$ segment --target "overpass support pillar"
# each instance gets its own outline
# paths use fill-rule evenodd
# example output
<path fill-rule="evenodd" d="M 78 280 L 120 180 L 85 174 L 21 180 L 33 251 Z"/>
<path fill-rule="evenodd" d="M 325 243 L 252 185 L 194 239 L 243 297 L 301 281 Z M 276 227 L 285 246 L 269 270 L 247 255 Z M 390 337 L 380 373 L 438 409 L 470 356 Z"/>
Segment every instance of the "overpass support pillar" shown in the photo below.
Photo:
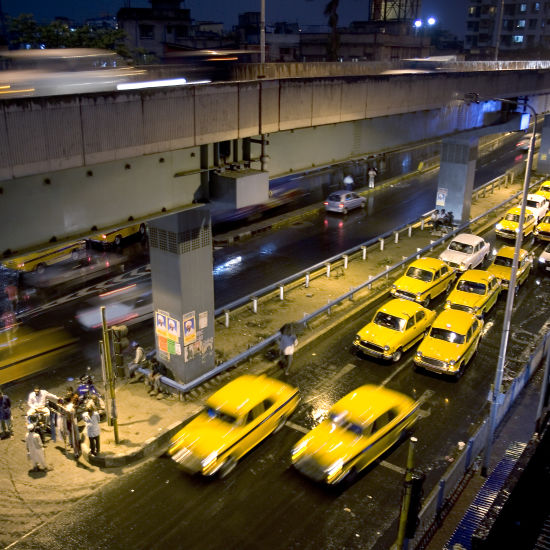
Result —
<path fill-rule="evenodd" d="M 189 383 L 212 369 L 215 363 L 214 342 L 214 299 L 211 224 L 209 208 L 203 206 L 158 218 L 149 222 L 149 234 L 155 337 L 158 359 L 168 367 L 179 382 Z"/>
<path fill-rule="evenodd" d="M 441 157 L 435 208 L 444 208 L 446 212 L 453 212 L 455 222 L 462 223 L 469 220 L 470 216 L 472 192 L 477 158 L 478 138 L 464 138 L 455 137 L 442 140 Z"/>
<path fill-rule="evenodd" d="M 546 174 L 550 174 L 550 115 L 545 115 L 542 127 L 541 140 L 538 157 L 537 172 L 545 173 Z"/>
<path fill-rule="evenodd" d="M 201 180 L 201 192 L 202 196 L 209 199 L 210 195 L 209 183 L 210 175 L 208 170 L 209 168 L 209 145 L 200 145 L 200 166 L 201 172 L 200 176 Z"/>

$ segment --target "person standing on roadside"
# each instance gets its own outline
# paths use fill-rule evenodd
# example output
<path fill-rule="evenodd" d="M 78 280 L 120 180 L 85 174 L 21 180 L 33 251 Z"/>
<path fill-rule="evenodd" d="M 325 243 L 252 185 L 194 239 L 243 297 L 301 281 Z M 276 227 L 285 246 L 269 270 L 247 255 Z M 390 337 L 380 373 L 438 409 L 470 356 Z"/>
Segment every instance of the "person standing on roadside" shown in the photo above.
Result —
<path fill-rule="evenodd" d="M 40 435 L 35 430 L 34 424 L 27 424 L 27 433 L 25 438 L 28 458 L 33 466 L 32 471 L 38 471 L 42 470 L 45 471 L 48 469 L 46 464 L 43 444 Z"/>
<path fill-rule="evenodd" d="M 13 435 L 11 415 L 11 402 L 9 396 L 4 394 L 2 389 L 0 387 L 0 426 L 2 430 L 2 437 Z"/>
<path fill-rule="evenodd" d="M 375 168 L 373 167 L 371 167 L 368 172 L 368 187 L 370 188 L 374 188 L 374 183 L 377 172 Z"/>
<path fill-rule="evenodd" d="M 90 403 L 87 407 L 85 412 L 82 416 L 83 421 L 85 422 L 90 445 L 90 454 L 96 457 L 100 450 L 100 418 L 99 414 L 95 409 L 94 405 Z"/>
<path fill-rule="evenodd" d="M 281 365 L 284 370 L 284 374 L 287 375 L 291 365 L 294 351 L 298 341 L 291 324 L 286 323 L 280 330 L 281 334 L 279 345 L 280 349 L 280 361 Z"/>

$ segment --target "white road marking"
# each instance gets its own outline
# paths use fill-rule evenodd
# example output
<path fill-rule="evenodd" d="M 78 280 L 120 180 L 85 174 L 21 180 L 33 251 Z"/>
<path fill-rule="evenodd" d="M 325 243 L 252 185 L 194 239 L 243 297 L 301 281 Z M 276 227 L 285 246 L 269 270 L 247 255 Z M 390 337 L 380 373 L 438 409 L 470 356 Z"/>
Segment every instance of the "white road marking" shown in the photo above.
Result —
<path fill-rule="evenodd" d="M 405 469 L 384 460 L 380 462 L 380 465 L 385 467 L 398 473 L 403 475 L 406 473 L 406 469 Z"/>
<path fill-rule="evenodd" d="M 410 360 L 406 362 L 403 365 L 393 372 L 393 373 L 380 383 L 380 386 L 384 386 L 388 384 L 394 377 L 407 367 L 410 368 L 409 364 Z"/>
<path fill-rule="evenodd" d="M 301 426 L 290 421 L 287 421 L 285 425 L 297 431 L 305 434 L 309 432 L 309 430 L 308 429 Z"/>

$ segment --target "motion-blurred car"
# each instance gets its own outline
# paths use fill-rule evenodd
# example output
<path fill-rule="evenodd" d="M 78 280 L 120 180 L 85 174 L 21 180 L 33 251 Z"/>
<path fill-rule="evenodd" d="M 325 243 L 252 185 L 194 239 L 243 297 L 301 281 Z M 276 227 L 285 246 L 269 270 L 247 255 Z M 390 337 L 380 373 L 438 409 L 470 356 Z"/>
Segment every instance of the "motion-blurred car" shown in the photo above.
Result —
<path fill-rule="evenodd" d="M 455 270 L 442 260 L 433 258 L 424 257 L 412 262 L 408 268 L 404 276 L 400 277 L 392 286 L 391 295 L 395 297 L 403 298 L 415 301 L 427 308 L 431 300 L 447 290 L 452 283 L 455 277 Z"/>
<path fill-rule="evenodd" d="M 550 241 L 550 214 L 546 214 L 541 220 L 536 227 L 534 231 L 534 235 L 537 240 L 544 241 Z"/>
<path fill-rule="evenodd" d="M 483 321 L 473 314 L 468 312 L 451 309 L 447 309 L 440 313 L 432 325 L 429 332 L 421 342 L 414 358 L 415 368 L 421 368 L 438 373 L 451 375 L 457 378 L 461 377 L 466 366 L 477 349 L 482 332 Z"/>
<path fill-rule="evenodd" d="M 64 244 L 15 257 L 10 258 L 2 263 L 7 268 L 26 272 L 35 271 L 43 274 L 47 267 L 56 263 L 64 261 L 71 258 L 76 260 L 85 254 L 85 241 L 81 240 Z"/>
<path fill-rule="evenodd" d="M 168 454 L 181 468 L 189 473 L 199 473 L 205 476 L 211 476 L 217 473 L 222 477 L 228 475 L 235 467 L 239 459 L 261 442 L 264 438 L 282 428 L 288 418 L 296 408 L 299 402 L 299 394 L 298 389 L 278 380 L 264 376 L 243 375 L 232 381 L 209 397 L 204 410 L 183 428 L 171 439 Z"/>
<path fill-rule="evenodd" d="M 546 272 L 550 272 L 550 244 L 548 244 L 540 255 L 538 259 L 538 269 Z"/>
<path fill-rule="evenodd" d="M 410 348 L 422 338 L 424 334 L 435 318 L 436 313 L 423 307 L 415 302 L 403 299 L 394 299 L 383 305 L 375 314 L 373 320 L 361 329 L 356 336 L 353 345 L 355 349 L 368 355 L 396 362 L 400 360 L 402 353 Z"/>
<path fill-rule="evenodd" d="M 550 200 L 550 180 L 545 180 L 541 185 L 539 189 L 536 192 L 537 195 L 541 195 L 545 197 L 549 200 Z"/>
<path fill-rule="evenodd" d="M 331 193 L 328 198 L 324 202 L 325 210 L 328 212 L 333 212 L 346 214 L 351 210 L 357 208 L 362 208 L 366 203 L 366 198 L 354 192 L 346 190 L 339 190 Z"/>
<path fill-rule="evenodd" d="M 516 239 L 516 237 L 519 232 L 519 225 L 521 210 L 519 207 L 514 207 L 509 210 L 501 221 L 496 224 L 495 229 L 497 235 L 502 238 L 507 239 Z M 535 223 L 535 217 L 532 212 L 526 209 L 524 218 L 523 231 L 523 237 L 529 236 L 534 231 Z"/>
<path fill-rule="evenodd" d="M 446 309 L 452 309 L 466 311 L 481 316 L 488 312 L 495 304 L 502 288 L 500 280 L 491 273 L 487 271 L 474 269 L 466 271 L 459 279 L 455 287 L 448 296 L 445 306 Z"/>
<path fill-rule="evenodd" d="M 90 243 L 101 246 L 105 249 L 112 248 L 119 248 L 128 240 L 133 237 L 145 238 L 146 234 L 146 227 L 144 223 L 141 223 L 115 229 L 101 233 L 96 234 L 91 236 L 87 239 Z"/>
<path fill-rule="evenodd" d="M 516 144 L 516 148 L 523 152 L 527 152 L 529 150 L 530 144 L 530 137 L 528 136 L 524 137 L 517 142 Z"/>
<path fill-rule="evenodd" d="M 514 247 L 508 246 L 502 246 L 499 250 L 487 270 L 501 280 L 502 287 L 507 290 L 511 277 L 514 253 Z M 531 270 L 533 263 L 533 256 L 526 250 L 520 249 L 518 261 L 518 267 L 516 275 L 516 292 L 526 280 Z"/>
<path fill-rule="evenodd" d="M 440 254 L 439 258 L 452 267 L 460 271 L 464 271 L 475 268 L 484 262 L 489 257 L 491 248 L 490 244 L 481 237 L 471 234 L 462 233 L 453 238 L 445 251 Z"/>
<path fill-rule="evenodd" d="M 300 472 L 313 480 L 333 485 L 341 482 L 347 478 L 352 480 L 355 474 L 364 469 L 396 443 L 407 430 L 411 429 L 418 416 L 417 403 L 407 396 L 381 386 L 364 385 L 351 392 L 333 405 L 325 419 L 312 430 L 299 440 L 292 450 L 291 459 L 294 466 Z"/>
<path fill-rule="evenodd" d="M 526 206 L 533 214 L 535 218 L 535 223 L 537 223 L 545 216 L 548 211 L 549 205 L 548 199 L 542 195 L 534 194 L 527 194 Z"/>
<path fill-rule="evenodd" d="M 73 352 L 77 340 L 61 328 L 52 328 L 36 331 L 22 325 L 15 325 L 0 331 L 0 385 L 25 378 L 44 370 L 56 367 L 61 356 Z"/>
<path fill-rule="evenodd" d="M 133 284 L 107 291 L 88 301 L 88 307 L 83 308 L 77 312 L 76 318 L 80 326 L 85 330 L 93 330 L 102 327 L 102 321 L 100 307 L 105 306 L 106 321 L 108 326 L 123 324 L 130 325 L 141 322 L 153 317 L 152 287 L 147 284 Z"/>

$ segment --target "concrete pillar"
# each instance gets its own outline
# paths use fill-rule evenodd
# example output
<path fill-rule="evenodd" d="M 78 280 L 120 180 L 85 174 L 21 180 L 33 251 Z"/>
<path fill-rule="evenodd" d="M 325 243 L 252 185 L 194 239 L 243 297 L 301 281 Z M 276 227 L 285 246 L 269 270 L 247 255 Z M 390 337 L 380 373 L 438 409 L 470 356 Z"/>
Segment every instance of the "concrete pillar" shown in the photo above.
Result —
<path fill-rule="evenodd" d="M 550 115 L 545 115 L 542 127 L 541 139 L 538 157 L 537 171 L 546 174 L 550 174 Z"/>
<path fill-rule="evenodd" d="M 243 138 L 243 146 L 242 144 L 243 152 L 243 160 L 245 164 L 245 166 L 250 166 L 251 158 L 251 142 L 250 138 Z"/>
<path fill-rule="evenodd" d="M 234 139 L 232 144 L 233 154 L 233 162 L 238 163 L 240 159 L 239 150 L 239 141 L 238 139 Z"/>
<path fill-rule="evenodd" d="M 219 142 L 215 142 L 217 143 L 213 143 L 213 152 L 214 166 L 219 168 L 220 164 L 220 146 Z"/>
<path fill-rule="evenodd" d="M 470 214 L 474 177 L 477 159 L 478 137 L 454 137 L 445 139 L 442 142 L 440 167 L 435 207 L 453 213 L 455 222 L 460 223 L 469 220 Z"/>
<path fill-rule="evenodd" d="M 211 226 L 210 213 L 208 207 L 203 206 L 152 220 L 149 224 L 149 235 L 153 298 L 155 339 L 159 360 L 167 366 L 179 382 L 188 383 L 212 369 L 215 363 L 214 344 L 214 300 Z"/>
<path fill-rule="evenodd" d="M 201 182 L 201 194 L 203 198 L 210 199 L 209 180 L 209 145 L 200 145 L 200 160 L 201 176 L 200 174 Z"/>

